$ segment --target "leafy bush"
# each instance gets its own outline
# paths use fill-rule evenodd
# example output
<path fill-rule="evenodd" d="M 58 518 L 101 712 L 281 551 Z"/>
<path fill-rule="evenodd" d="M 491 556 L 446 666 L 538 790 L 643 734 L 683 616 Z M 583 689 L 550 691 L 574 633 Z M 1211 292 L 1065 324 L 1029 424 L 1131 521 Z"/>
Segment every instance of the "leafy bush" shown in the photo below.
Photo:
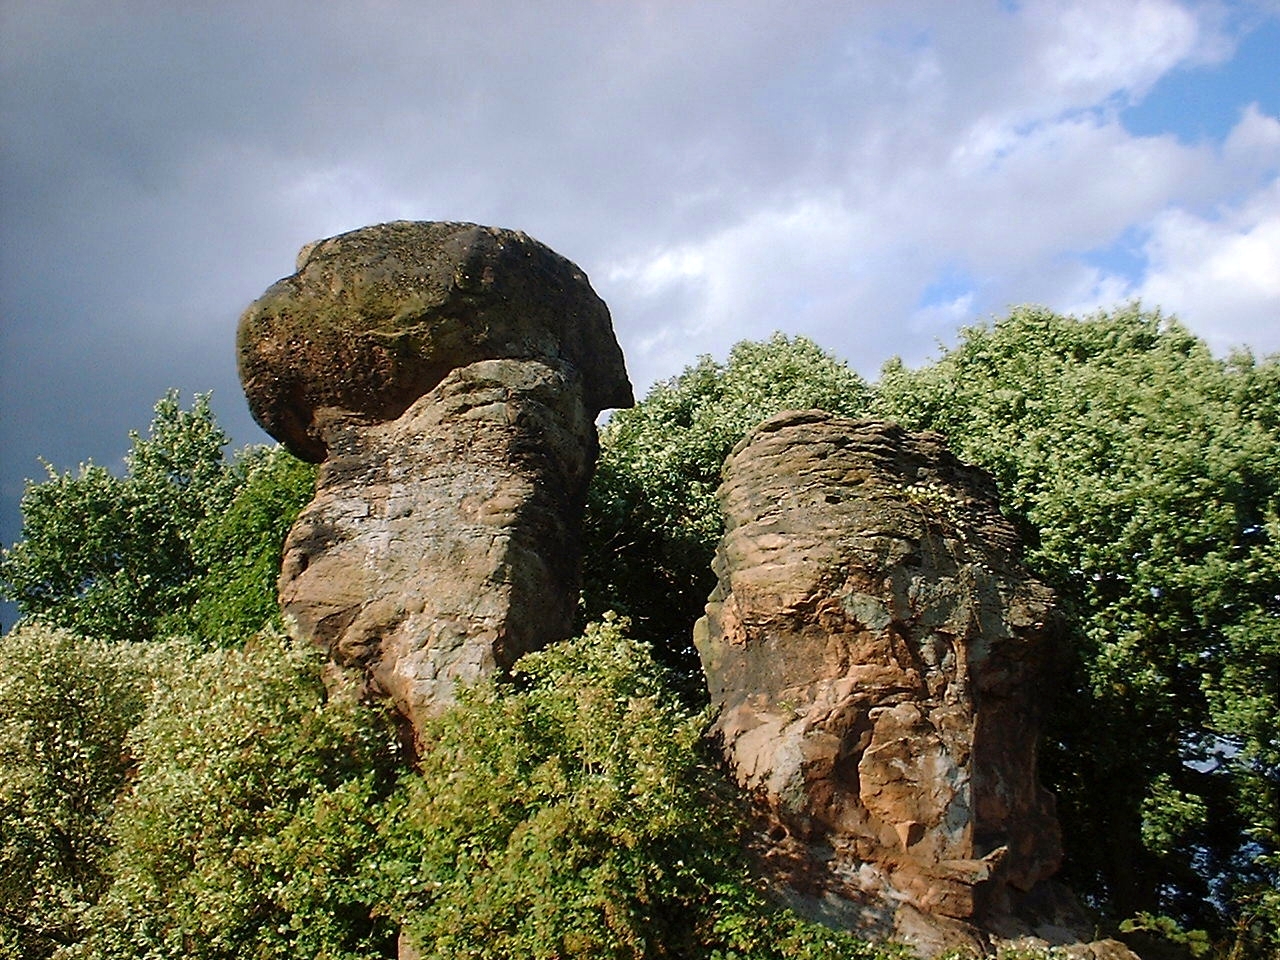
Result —
<path fill-rule="evenodd" d="M 280 626 L 276 584 L 280 571 L 283 542 L 299 513 L 314 495 L 315 467 L 294 457 L 280 446 L 249 448 L 240 454 L 232 468 L 244 478 L 226 509 L 203 518 L 192 536 L 192 558 L 202 573 L 192 589 L 193 598 L 189 606 L 181 607 L 161 618 L 156 631 L 161 635 L 181 634 L 216 639 L 222 646 L 243 643 L 265 626 Z"/>
<path fill-rule="evenodd" d="M 583 637 L 522 658 L 509 685 L 481 684 L 431 726 L 419 778 L 410 778 L 384 815 L 378 871 L 394 912 L 424 958 L 735 958 L 830 958 L 879 956 L 878 950 L 849 936 L 811 925 L 769 905 L 751 881 L 736 836 L 738 812 L 718 775 L 707 762 L 700 739 L 706 718 L 673 702 L 668 679 L 641 644 L 627 638 L 616 620 L 589 626 Z"/>
<path fill-rule="evenodd" d="M 105 639 L 150 640 L 158 617 L 189 602 L 199 569 L 192 556 L 192 536 L 201 519 L 224 510 L 234 494 L 236 479 L 221 458 L 227 438 L 214 419 L 206 396 L 197 397 L 191 412 L 179 409 L 176 391 L 158 401 L 148 438 L 133 434 L 124 478 L 94 464 L 82 465 L 77 473 L 58 474 L 48 466 L 48 481 L 28 484 L 22 500 L 24 539 L 0 555 L 0 589 L 26 613 L 86 635 Z"/>
<path fill-rule="evenodd" d="M 266 634 L 242 650 L 216 650 L 193 660 L 153 704 L 127 740 L 138 767 L 130 789 L 116 802 L 112 822 L 111 886 L 88 913 L 86 936 L 60 958 L 232 960 L 245 957 L 327 957 L 331 960 L 387 955 L 395 935 L 385 919 L 371 915 L 372 892 L 359 883 L 362 861 L 373 846 L 383 799 L 392 787 L 400 765 L 394 730 L 381 712 L 347 698 L 326 696 L 319 653 Z"/>
<path fill-rule="evenodd" d="M 461 704 L 435 720 L 419 772 L 404 774 L 394 728 L 381 712 L 324 689 L 320 654 L 267 634 L 243 649 L 201 652 L 190 644 L 106 645 L 35 627 L 6 637 L 43 651 L 0 683 L 6 708 L 5 744 L 27 744 L 25 766 L 6 751 L 2 819 L 6 859 L 4 920 L 4 956 L 92 960 L 317 956 L 337 960 L 394 956 L 400 929 L 434 957 L 670 957 L 778 960 L 872 958 L 894 954 L 799 919 L 768 903 L 751 878 L 737 838 L 738 809 L 699 745 L 705 718 L 673 702 L 664 672 L 614 621 L 520 661 L 511 680 L 464 691 Z M 75 859 L 63 857 L 63 837 L 74 839 Z"/>
<path fill-rule="evenodd" d="M 142 715 L 155 685 L 180 667 L 186 653 L 179 645 L 155 646 L 146 650 L 109 645 L 80 638 L 64 631 L 35 624 L 18 627 L 0 639 L 0 956 L 33 960 L 50 956 L 57 946 L 76 941 L 85 931 L 85 913 L 109 883 L 107 861 L 111 843 L 108 826 L 113 801 L 134 762 L 125 745 L 128 732 Z"/>

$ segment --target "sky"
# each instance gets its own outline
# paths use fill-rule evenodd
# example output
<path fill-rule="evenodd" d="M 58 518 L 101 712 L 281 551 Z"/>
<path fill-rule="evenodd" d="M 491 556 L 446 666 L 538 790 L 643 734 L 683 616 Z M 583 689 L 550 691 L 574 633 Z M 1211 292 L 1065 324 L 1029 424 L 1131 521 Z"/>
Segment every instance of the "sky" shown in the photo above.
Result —
<path fill-rule="evenodd" d="M 944 0 L 904 3 L 837 0 L 450 0 L 251 0 L 0 0 L 0 543 L 18 538 L 23 478 L 42 478 L 41 457 L 63 471 L 89 459 L 115 468 L 164 391 L 213 392 L 213 408 L 237 447 L 269 439 L 251 421 L 236 378 L 233 338 L 240 311 L 292 267 L 303 243 L 393 219 L 463 220 L 523 230 L 580 265 L 609 306 L 638 396 L 697 359 L 776 331 L 809 336 L 871 378 L 892 355 L 918 365 L 955 340 L 959 329 L 1030 302 L 1081 315 L 1136 299 L 1178 317 L 1221 354 L 1245 345 L 1260 355 L 1280 351 L 1280 0 L 1232 3 L 1185 0 Z"/>

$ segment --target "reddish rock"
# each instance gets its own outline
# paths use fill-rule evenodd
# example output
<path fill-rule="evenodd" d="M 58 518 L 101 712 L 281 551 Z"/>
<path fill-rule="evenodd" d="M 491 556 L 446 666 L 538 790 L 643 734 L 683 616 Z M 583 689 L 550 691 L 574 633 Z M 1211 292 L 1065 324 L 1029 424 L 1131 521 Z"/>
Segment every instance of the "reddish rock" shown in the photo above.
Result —
<path fill-rule="evenodd" d="M 631 391 L 607 310 L 578 268 L 523 234 L 467 224 L 397 222 L 360 230 L 304 247 L 296 274 L 278 282 L 245 312 L 239 330 L 240 370 L 252 412 L 264 427 L 299 456 L 322 460 L 315 499 L 300 515 L 286 541 L 279 589 L 285 619 L 293 633 L 327 647 L 336 663 L 361 671 L 369 688 L 388 696 L 413 724 L 452 701 L 455 686 L 507 667 L 524 653 L 570 635 L 577 600 L 581 514 L 598 447 L 594 420 L 602 407 L 631 405 Z"/>
<path fill-rule="evenodd" d="M 850 420 L 818 411 L 789 411 L 766 421 L 729 455 L 719 493 L 727 525 L 714 562 L 719 581 L 696 634 L 726 758 L 739 781 L 757 800 L 768 836 L 760 845 L 769 870 L 795 907 L 838 924 L 937 947 L 985 943 L 990 919 L 1007 917 L 1047 889 L 1038 885 L 1057 870 L 1062 852 L 1053 799 L 1036 781 L 1039 708 L 1051 686 L 1050 666 L 1060 641 L 1054 594 L 1020 567 L 1017 532 L 999 512 L 994 484 L 986 474 L 955 459 L 935 434 L 911 434 L 888 422 Z M 1079 916 L 1071 906 L 1054 903 L 1043 912 Z"/>

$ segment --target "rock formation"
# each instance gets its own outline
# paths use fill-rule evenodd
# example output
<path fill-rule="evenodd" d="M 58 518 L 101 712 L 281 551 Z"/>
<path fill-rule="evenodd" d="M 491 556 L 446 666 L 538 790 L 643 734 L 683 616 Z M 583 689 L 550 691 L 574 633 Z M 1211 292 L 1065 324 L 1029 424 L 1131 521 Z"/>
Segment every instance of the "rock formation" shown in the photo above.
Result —
<path fill-rule="evenodd" d="M 855 421 L 818 411 L 789 411 L 766 421 L 729 455 L 719 493 L 727 526 L 714 561 L 719 583 L 695 632 L 727 761 L 761 811 L 763 865 L 795 908 L 842 927 L 907 940 L 928 951 L 959 945 L 984 948 L 991 930 L 1010 936 L 1036 932 L 1014 918 L 1039 900 L 1041 928 L 1073 917 L 1069 897 L 1041 882 L 1059 867 L 1060 839 L 1052 798 L 1036 779 L 1037 719 L 1057 643 L 1054 595 L 1020 568 L 1017 532 L 999 512 L 994 484 L 986 474 L 957 460 L 934 434 L 912 434 L 884 421 Z M 1077 939 L 1073 933 L 1048 937 L 1055 942 Z"/>
<path fill-rule="evenodd" d="M 243 314 L 237 336 L 240 374 L 252 413 L 264 428 L 298 456 L 321 464 L 315 497 L 288 535 L 279 587 L 282 609 L 292 632 L 326 646 L 336 663 L 361 670 L 371 688 L 388 696 L 414 725 L 452 700 L 455 685 L 511 665 L 520 655 L 570 633 L 577 596 L 581 513 L 597 450 L 594 419 L 602 408 L 631 405 L 632 393 L 607 309 L 578 267 L 521 233 L 460 223 L 395 222 L 358 230 L 303 247 L 294 274 L 276 283 Z"/>

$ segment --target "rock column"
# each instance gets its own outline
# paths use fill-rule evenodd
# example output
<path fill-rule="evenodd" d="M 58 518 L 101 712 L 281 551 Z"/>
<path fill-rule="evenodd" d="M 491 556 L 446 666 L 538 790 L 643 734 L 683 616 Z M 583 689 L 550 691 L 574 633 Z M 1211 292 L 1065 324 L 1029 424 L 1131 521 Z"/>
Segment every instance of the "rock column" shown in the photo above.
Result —
<path fill-rule="evenodd" d="M 423 718 L 451 703 L 456 685 L 508 667 L 522 654 L 569 635 L 577 599 L 581 514 L 598 447 L 594 421 L 601 408 L 631 405 L 632 395 L 607 309 L 577 267 L 521 233 L 467 224 L 398 222 L 358 230 L 304 247 L 295 273 L 274 285 L 242 315 L 238 340 L 241 377 L 254 417 L 295 454 L 321 464 L 315 499 L 300 515 L 285 544 L 279 595 L 286 622 L 295 634 L 323 645 L 338 664 L 360 670 L 371 690 L 390 697 L 417 731 Z"/>
<path fill-rule="evenodd" d="M 796 905 L 820 916 L 835 910 L 837 925 L 910 938 L 910 917 L 976 922 L 1006 911 L 1060 864 L 1060 840 L 1052 798 L 1036 781 L 1038 709 L 1050 679 L 1045 673 L 1057 641 L 1054 595 L 1020 568 L 1017 533 L 999 512 L 991 478 L 957 461 L 934 434 L 910 434 L 890 423 L 852 420 L 817 411 L 790 411 L 763 423 L 727 459 L 720 495 L 727 527 L 715 559 L 719 581 L 696 635 L 727 760 L 741 784 L 756 796 L 765 821 L 768 868 Z"/>

